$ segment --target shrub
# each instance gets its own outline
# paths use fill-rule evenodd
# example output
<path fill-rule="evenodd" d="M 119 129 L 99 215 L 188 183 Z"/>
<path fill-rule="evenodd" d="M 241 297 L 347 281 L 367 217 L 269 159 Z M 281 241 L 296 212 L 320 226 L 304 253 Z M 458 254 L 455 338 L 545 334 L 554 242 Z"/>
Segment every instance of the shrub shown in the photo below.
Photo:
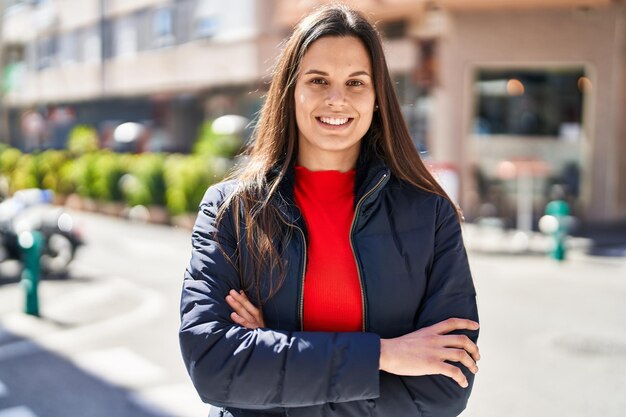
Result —
<path fill-rule="evenodd" d="M 61 193 L 60 184 L 60 174 L 61 168 L 68 160 L 67 152 L 56 150 L 48 150 L 36 155 L 36 163 L 39 175 L 41 179 L 40 184 L 42 188 L 53 190 L 56 194 Z"/>
<path fill-rule="evenodd" d="M 10 179 L 10 190 L 11 194 L 19 190 L 29 188 L 36 188 L 40 186 L 40 180 L 36 162 L 36 157 L 31 154 L 22 154 L 9 177 Z"/>
<path fill-rule="evenodd" d="M 58 181 L 57 185 L 59 194 L 68 195 L 77 192 L 77 182 L 75 179 L 75 174 L 74 174 L 76 162 L 74 159 L 68 159 L 64 164 L 60 166 L 58 174 Z"/>
<path fill-rule="evenodd" d="M 7 176 L 11 176 L 16 166 L 22 155 L 22 152 L 15 148 L 9 148 L 4 149 L 0 155 L 0 173 Z"/>
<path fill-rule="evenodd" d="M 131 155 L 133 159 L 128 173 L 122 181 L 122 188 L 124 192 L 125 200 L 131 205 L 164 205 L 166 191 L 164 174 L 165 156 L 161 154 L 147 154 Z"/>
<path fill-rule="evenodd" d="M 188 156 L 178 155 L 171 155 L 166 159 L 165 166 L 166 198 L 167 207 L 170 214 L 174 215 L 197 211 L 198 206 L 208 186 L 214 183 L 222 178 L 225 172 L 223 160 L 203 157 L 195 155 Z"/>
<path fill-rule="evenodd" d="M 95 151 L 99 149 L 99 138 L 96 129 L 87 125 L 78 125 L 73 127 L 69 134 L 68 144 L 68 148 L 71 154 L 78 156 Z"/>
<path fill-rule="evenodd" d="M 74 160 L 69 176 L 77 193 L 84 197 L 93 198 L 97 198 L 98 194 L 94 186 L 96 182 L 96 163 L 97 155 L 94 153 L 88 153 Z"/>
<path fill-rule="evenodd" d="M 213 129 L 213 121 L 205 121 L 201 127 L 199 136 L 193 148 L 193 154 L 209 157 L 214 157 L 233 158 L 240 150 L 243 144 L 243 140 L 240 136 L 223 134 L 216 133 Z"/>
<path fill-rule="evenodd" d="M 116 202 L 123 201 L 124 195 L 120 186 L 120 180 L 127 172 L 129 164 L 125 163 L 125 158 L 118 154 L 106 150 L 94 154 L 93 193 L 96 198 L 103 200 Z"/>

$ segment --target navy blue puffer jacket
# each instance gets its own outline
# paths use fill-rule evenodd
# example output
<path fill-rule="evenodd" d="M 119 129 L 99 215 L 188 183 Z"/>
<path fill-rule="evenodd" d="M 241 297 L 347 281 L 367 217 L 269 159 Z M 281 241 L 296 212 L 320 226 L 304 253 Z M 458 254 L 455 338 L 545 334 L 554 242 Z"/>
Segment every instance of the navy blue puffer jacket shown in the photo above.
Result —
<path fill-rule="evenodd" d="M 238 246 L 232 212 L 228 214 L 217 230 L 215 224 L 217 210 L 236 184 L 232 181 L 218 184 L 208 189 L 202 202 L 192 237 L 192 257 L 186 272 L 182 291 L 180 341 L 183 358 L 194 385 L 203 401 L 222 408 L 224 415 L 251 417 L 274 415 L 294 417 L 349 416 L 407 417 L 412 416 L 456 416 L 465 408 L 473 382 L 473 374 L 457 362 L 471 385 L 465 389 L 446 376 L 403 377 L 379 371 L 380 339 L 400 336 L 452 317 L 466 318 L 478 321 L 475 292 L 460 229 L 453 206 L 444 198 L 418 189 L 394 177 L 382 161 L 358 162 L 355 190 L 355 217 L 351 232 L 351 240 L 361 282 L 364 307 L 364 332 L 307 332 L 302 329 L 302 301 L 304 273 L 307 261 L 306 234 L 304 223 L 293 201 L 293 170 L 282 183 L 279 195 L 275 202 L 293 227 L 291 237 L 282 249 L 286 262 L 286 278 L 278 293 L 262 307 L 266 328 L 249 330 L 232 323 L 225 297 L 231 288 L 240 290 L 240 273 L 245 279 L 250 273 L 246 261 L 249 255 L 244 244 Z M 233 260 L 239 250 L 243 263 L 230 262 L 218 248 L 216 240 Z M 464 332 L 476 342 L 478 332 Z M 261 294 L 266 295 L 269 288 L 261 288 Z"/>

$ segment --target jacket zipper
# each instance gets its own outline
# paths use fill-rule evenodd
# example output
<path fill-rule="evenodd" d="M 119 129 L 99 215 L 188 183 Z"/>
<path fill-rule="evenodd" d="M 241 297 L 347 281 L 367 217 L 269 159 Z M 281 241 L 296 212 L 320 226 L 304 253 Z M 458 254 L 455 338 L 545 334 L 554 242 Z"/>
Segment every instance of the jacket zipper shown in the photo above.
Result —
<path fill-rule="evenodd" d="M 388 174 L 384 174 L 374 187 L 373 187 L 365 194 L 361 197 L 355 207 L 355 211 L 353 219 L 350 230 L 350 244 L 351 248 L 354 258 L 358 275 L 361 293 L 362 305 L 362 331 L 365 332 L 366 330 L 366 297 L 363 282 L 361 270 L 358 258 L 354 249 L 353 237 L 354 229 L 360 208 L 360 207 L 364 200 L 376 190 L 384 181 Z"/>
<path fill-rule="evenodd" d="M 304 285 L 306 269 L 307 259 L 307 244 L 305 235 L 303 230 L 297 225 L 292 225 L 299 230 L 302 236 L 303 260 L 301 278 L 301 284 L 299 304 L 299 310 L 300 330 L 302 331 L 304 330 L 303 325 L 303 309 L 304 289 Z"/>
<path fill-rule="evenodd" d="M 362 307 L 362 330 L 365 331 L 366 325 L 366 305 L 365 301 L 366 299 L 360 266 L 354 249 L 353 238 L 353 233 L 360 207 L 363 201 L 370 195 L 383 183 L 388 174 L 384 174 L 374 187 L 361 197 L 355 207 L 355 211 L 350 230 L 350 245 L 354 257 L 358 275 L 361 293 Z M 301 276 L 301 284 L 299 306 L 300 329 L 304 331 L 303 320 L 304 288 L 304 284 L 306 271 L 307 255 L 307 247 L 306 238 L 303 230 L 298 226 L 294 224 L 293 227 L 300 231 L 302 237 L 303 259 L 303 264 Z"/>

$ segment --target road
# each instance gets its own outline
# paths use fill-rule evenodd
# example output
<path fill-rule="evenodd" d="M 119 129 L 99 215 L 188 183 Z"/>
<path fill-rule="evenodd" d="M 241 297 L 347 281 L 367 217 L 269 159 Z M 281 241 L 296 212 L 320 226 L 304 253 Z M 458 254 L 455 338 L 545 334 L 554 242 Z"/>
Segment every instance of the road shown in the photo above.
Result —
<path fill-rule="evenodd" d="M 21 288 L 10 277 L 0 289 L 0 417 L 56 417 L 207 416 L 209 407 L 201 403 L 190 382 L 180 356 L 177 335 L 179 322 L 178 308 L 183 272 L 190 255 L 190 232 L 169 227 L 132 223 L 101 215 L 75 213 L 88 244 L 78 251 L 69 279 L 45 280 L 40 285 L 41 312 L 44 319 L 35 319 L 20 314 L 22 299 Z"/>
<path fill-rule="evenodd" d="M 189 232 L 179 229 L 134 223 L 94 214 L 76 213 L 88 243 L 78 254 L 68 279 L 45 280 L 41 285 L 42 320 L 22 315 L 22 291 L 9 266 L 0 280 L 0 417 L 179 417 L 207 416 L 208 407 L 200 402 L 184 370 L 178 347 L 178 305 L 182 275 L 189 256 Z M 463 417 L 592 416 L 623 416 L 626 405 L 626 331 L 622 318 L 626 316 L 626 261 L 594 258 L 575 253 L 569 262 L 557 264 L 538 256 L 498 256 L 470 253 L 470 261 L 477 289 L 482 327 L 480 341 L 482 358 L 472 397 Z"/>

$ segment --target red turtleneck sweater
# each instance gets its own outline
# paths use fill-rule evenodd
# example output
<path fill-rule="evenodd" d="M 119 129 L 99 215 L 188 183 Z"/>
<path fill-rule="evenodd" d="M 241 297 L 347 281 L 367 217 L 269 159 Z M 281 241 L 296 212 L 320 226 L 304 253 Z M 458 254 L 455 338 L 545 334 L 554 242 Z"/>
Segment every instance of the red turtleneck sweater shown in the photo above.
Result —
<path fill-rule="evenodd" d="M 306 269 L 304 288 L 304 331 L 361 331 L 363 309 L 360 283 L 354 256 L 350 242 L 350 230 L 354 214 L 354 189 L 355 169 L 344 173 L 337 171 L 311 171 L 301 166 L 296 166 L 295 177 L 295 201 L 303 215 L 308 233 L 308 261 Z"/>

